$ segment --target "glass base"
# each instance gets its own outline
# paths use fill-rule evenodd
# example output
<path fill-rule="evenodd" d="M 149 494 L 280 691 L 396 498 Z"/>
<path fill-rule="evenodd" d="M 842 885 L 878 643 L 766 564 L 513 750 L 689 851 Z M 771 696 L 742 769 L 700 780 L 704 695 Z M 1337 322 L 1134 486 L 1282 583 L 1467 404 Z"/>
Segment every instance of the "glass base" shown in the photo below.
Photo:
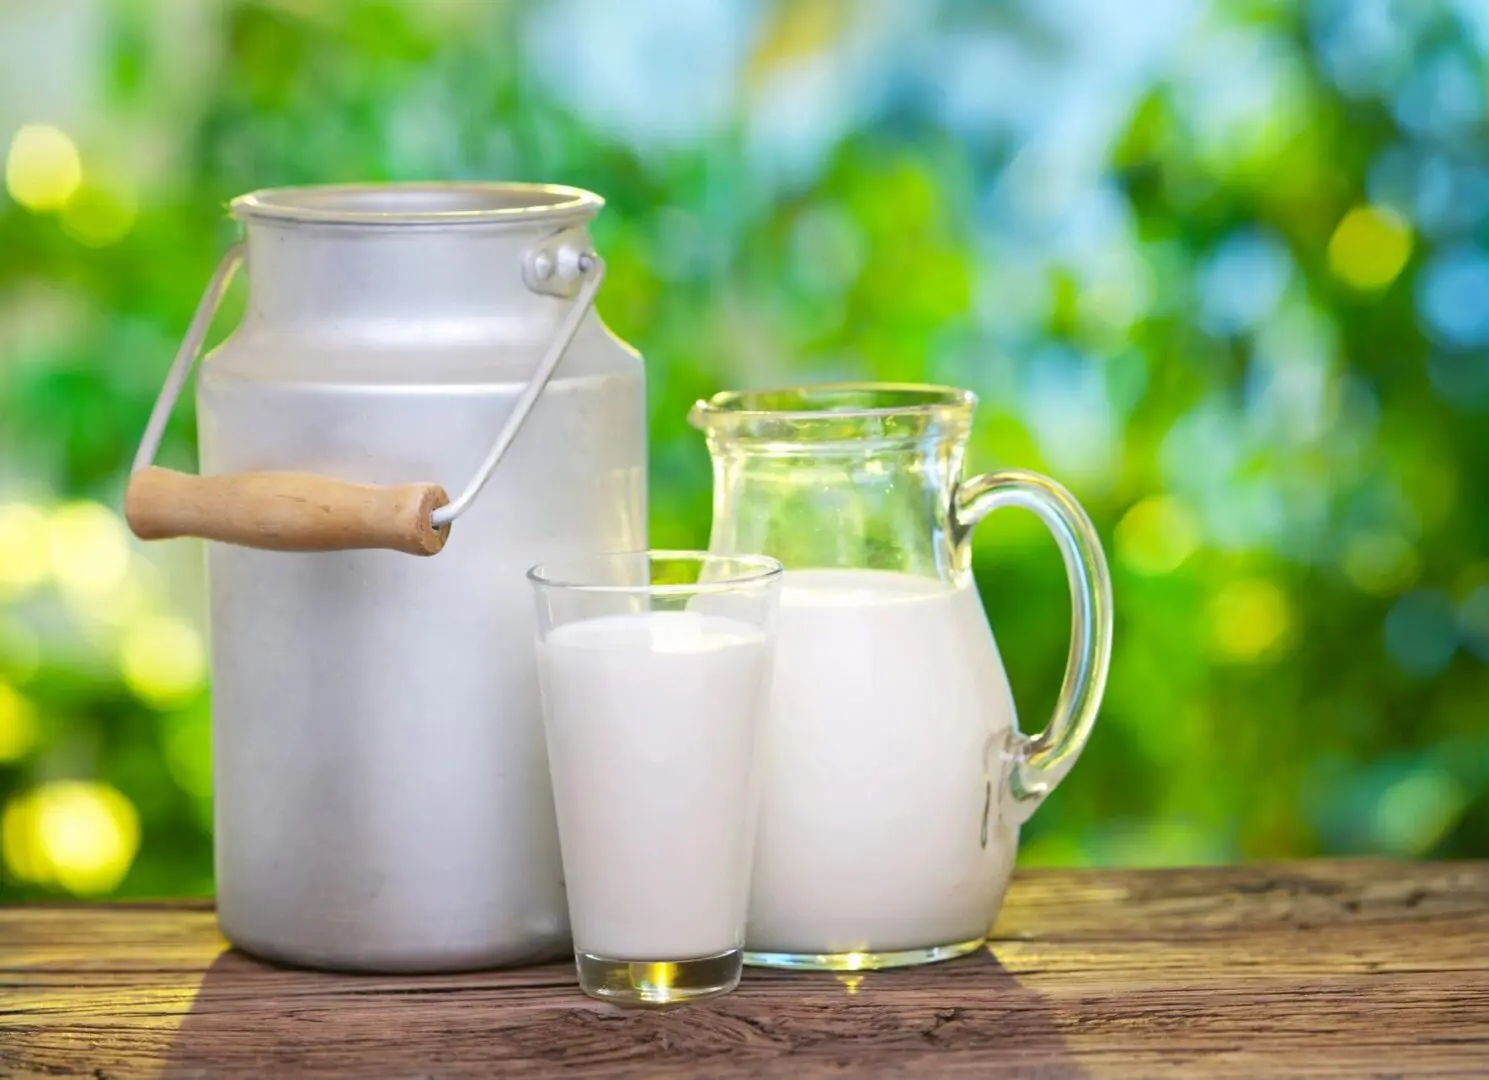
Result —
<path fill-rule="evenodd" d="M 728 993 L 737 987 L 742 973 L 743 953 L 737 949 L 711 956 L 688 960 L 645 962 L 612 959 L 576 951 L 575 957 L 580 987 L 587 995 L 622 1005 L 659 1006 L 699 1000 Z"/>
<path fill-rule="evenodd" d="M 744 963 L 750 966 L 794 970 L 837 971 L 863 971 L 913 966 L 947 960 L 974 953 L 984 946 L 986 937 L 946 945 L 906 950 L 873 952 L 865 951 L 818 954 L 746 951 L 743 956 Z"/>

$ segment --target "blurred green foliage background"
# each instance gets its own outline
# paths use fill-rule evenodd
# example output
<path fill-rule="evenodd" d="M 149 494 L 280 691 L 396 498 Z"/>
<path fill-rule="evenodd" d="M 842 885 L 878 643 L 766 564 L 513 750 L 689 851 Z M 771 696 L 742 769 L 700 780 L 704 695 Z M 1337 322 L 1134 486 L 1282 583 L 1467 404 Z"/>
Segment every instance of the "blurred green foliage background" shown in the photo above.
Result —
<path fill-rule="evenodd" d="M 0 589 L 0 896 L 209 893 L 211 778 L 199 546 L 134 544 L 117 515 L 126 464 L 173 351 L 216 260 L 235 235 L 225 200 L 256 187 L 319 181 L 468 178 L 558 181 L 594 189 L 610 200 L 593 232 L 611 267 L 600 310 L 649 360 L 654 543 L 705 543 L 709 478 L 704 447 L 683 419 L 692 400 L 718 389 L 849 377 L 958 383 L 982 395 L 971 465 L 1041 468 L 1066 481 L 1097 520 L 1114 564 L 1118 635 L 1107 706 L 1081 766 L 1026 830 L 1024 863 L 1168 864 L 1330 853 L 1489 855 L 1489 428 L 1489 7 L 1480 0 L 1152 0 L 1137 6 L 1097 0 L 626 0 L 335 2 L 7 0 L 0 16 Z M 977 570 L 1028 729 L 1052 708 L 1065 656 L 1069 612 L 1056 551 L 1031 517 L 998 514 L 977 536 Z M 188 465 L 195 435 L 187 406 L 170 429 L 165 459 Z"/>

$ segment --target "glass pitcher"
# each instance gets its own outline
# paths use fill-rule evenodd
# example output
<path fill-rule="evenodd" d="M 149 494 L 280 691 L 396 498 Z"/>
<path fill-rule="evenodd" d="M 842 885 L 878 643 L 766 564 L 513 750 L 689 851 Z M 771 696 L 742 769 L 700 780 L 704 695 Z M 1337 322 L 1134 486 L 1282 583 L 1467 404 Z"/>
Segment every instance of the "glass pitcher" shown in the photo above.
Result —
<path fill-rule="evenodd" d="M 949 958 L 980 948 L 998 910 L 1014 864 L 1019 826 L 1072 766 L 1094 724 L 1108 668 L 1112 620 L 1110 582 L 1103 553 L 1088 517 L 1065 488 L 1038 474 L 1011 470 L 962 479 L 962 467 L 976 399 L 969 391 L 931 386 L 840 383 L 795 389 L 724 393 L 696 404 L 689 420 L 705 433 L 713 462 L 714 500 L 711 551 L 773 555 L 787 566 L 781 604 L 772 712 L 765 731 L 763 785 L 746 944 L 746 962 L 764 966 L 854 970 L 908 965 Z M 1032 510 L 1054 534 L 1065 561 L 1072 595 L 1072 646 L 1055 716 L 1043 733 L 1020 734 L 1004 668 L 972 577 L 969 538 L 976 523 L 1006 505 Z"/>

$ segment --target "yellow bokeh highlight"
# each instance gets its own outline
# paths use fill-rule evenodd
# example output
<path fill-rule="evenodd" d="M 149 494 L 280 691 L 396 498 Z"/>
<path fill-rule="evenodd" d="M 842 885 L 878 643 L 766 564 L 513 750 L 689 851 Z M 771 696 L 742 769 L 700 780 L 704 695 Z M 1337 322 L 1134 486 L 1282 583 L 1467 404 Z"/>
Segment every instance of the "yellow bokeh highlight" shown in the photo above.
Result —
<path fill-rule="evenodd" d="M 37 124 L 21 126 L 12 139 L 6 160 L 5 179 L 7 191 L 16 202 L 34 212 L 47 212 L 62 208 L 78 189 L 82 181 L 81 159 L 76 144 L 63 132 L 54 126 Z"/>
<path fill-rule="evenodd" d="M 62 505 L 50 514 L 46 527 L 46 539 L 50 569 L 60 587 L 75 598 L 86 601 L 104 598 L 122 586 L 130 572 L 131 550 L 126 526 L 116 514 L 101 504 L 90 502 L 75 502 Z"/>
<path fill-rule="evenodd" d="M 1214 597 L 1209 606 L 1211 643 L 1215 653 L 1223 659 L 1241 662 L 1259 660 L 1274 652 L 1285 643 L 1291 631 L 1292 615 L 1288 599 L 1281 588 L 1269 580 L 1255 578 L 1235 580 L 1225 585 Z"/>
<path fill-rule="evenodd" d="M 135 201 L 130 193 L 122 189 L 96 185 L 85 181 L 61 209 L 60 221 L 63 231 L 79 242 L 92 247 L 103 247 L 117 242 L 126 235 L 134 223 L 137 213 Z"/>
<path fill-rule="evenodd" d="M 50 571 L 47 539 L 47 517 L 39 508 L 20 503 L 0 504 L 0 594 L 21 592 L 40 584 Z"/>
<path fill-rule="evenodd" d="M 205 684 L 207 665 L 204 645 L 196 629 L 185 620 L 170 616 L 153 616 L 136 621 L 124 629 L 120 641 L 120 670 L 126 685 L 143 702 L 157 708 L 168 708 L 182 704 L 200 692 Z"/>
<path fill-rule="evenodd" d="M 1414 548 L 1405 538 L 1392 532 L 1359 534 L 1350 538 L 1345 546 L 1342 557 L 1342 569 L 1356 588 L 1369 595 L 1383 597 L 1396 595 L 1410 588 L 1418 579 L 1420 572 L 1420 560 Z"/>
<path fill-rule="evenodd" d="M 30 702 L 5 681 L 0 681 L 0 763 L 15 761 L 23 757 L 34 745 L 38 734 L 35 711 Z"/>
<path fill-rule="evenodd" d="M 1179 568 L 1198 548 L 1200 541 L 1200 529 L 1193 516 L 1180 500 L 1165 496 L 1155 496 L 1140 501 L 1126 513 L 1116 527 L 1114 537 L 1117 556 L 1125 564 L 1137 572 L 1152 576 L 1170 573 Z"/>
<path fill-rule="evenodd" d="M 746 72 L 747 80 L 755 86 L 775 70 L 820 53 L 842 32 L 852 9 L 840 0 L 796 0 L 791 4 L 778 5 L 750 57 Z"/>
<path fill-rule="evenodd" d="M 35 791 L 16 795 L 7 800 L 0 812 L 0 856 L 8 873 L 18 881 L 45 884 L 54 881 L 51 865 L 43 853 L 38 835 Z"/>
<path fill-rule="evenodd" d="M 1337 226 L 1329 242 L 1327 252 L 1330 267 L 1336 276 L 1354 288 L 1363 291 L 1381 290 L 1395 280 L 1405 266 L 1413 247 L 1413 235 L 1409 224 L 1399 215 L 1384 206 L 1363 205 L 1350 210 Z"/>
<path fill-rule="evenodd" d="M 124 878 L 139 848 L 140 826 L 138 813 L 127 797 L 110 785 L 94 781 L 66 780 L 51 782 L 10 798 L 0 816 L 0 844 L 8 871 L 19 880 L 60 887 L 76 895 L 97 895 L 113 891 Z"/>
<path fill-rule="evenodd" d="M 155 611 L 155 593 L 147 585 L 148 562 L 141 558 L 133 558 L 129 573 L 115 589 L 98 596 L 81 597 L 75 594 L 70 597 L 72 610 L 80 617 L 95 625 L 117 629 L 122 628 Z"/>

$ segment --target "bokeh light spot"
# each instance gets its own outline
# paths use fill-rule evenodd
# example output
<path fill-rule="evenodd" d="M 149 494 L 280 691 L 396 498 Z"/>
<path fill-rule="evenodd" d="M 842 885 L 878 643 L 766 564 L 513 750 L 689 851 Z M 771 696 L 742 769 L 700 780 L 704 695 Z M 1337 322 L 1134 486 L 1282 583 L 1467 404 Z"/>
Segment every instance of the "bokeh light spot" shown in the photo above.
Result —
<path fill-rule="evenodd" d="M 1489 253 L 1473 245 L 1457 245 L 1437 253 L 1423 270 L 1417 281 L 1417 303 L 1426 327 L 1437 341 L 1451 348 L 1470 349 L 1489 345 Z"/>
<path fill-rule="evenodd" d="M 0 841 L 4 846 L 4 860 L 9 871 L 19 880 L 58 886 L 76 895 L 98 895 L 114 890 L 126 874 L 139 848 L 140 826 L 137 810 L 126 796 L 108 784 L 94 781 L 54 781 L 10 798 L 0 816 Z"/>
<path fill-rule="evenodd" d="M 0 506 L 0 593 L 24 591 L 37 585 L 46 577 L 49 568 L 47 542 L 47 520 L 45 514 L 37 508 L 26 504 L 13 503 Z"/>
<path fill-rule="evenodd" d="M 1464 353 L 1444 350 L 1433 351 L 1427 362 L 1427 375 L 1435 392 L 1455 411 L 1473 414 L 1489 410 L 1489 352 L 1476 350 Z"/>
<path fill-rule="evenodd" d="M 1410 226 L 1400 215 L 1383 206 L 1366 205 L 1353 208 L 1340 222 L 1327 245 L 1329 264 L 1336 276 L 1354 288 L 1363 291 L 1381 290 L 1395 280 L 1405 266 L 1412 250 L 1413 238 Z"/>
<path fill-rule="evenodd" d="M 1116 527 L 1115 540 L 1117 555 L 1129 568 L 1146 575 L 1160 575 L 1170 573 L 1179 568 L 1196 550 L 1200 541 L 1199 528 L 1194 517 L 1178 499 L 1165 496 L 1154 496 L 1140 501 L 1126 513 Z"/>
<path fill-rule="evenodd" d="M 46 212 L 63 207 L 82 183 L 81 160 L 76 145 L 63 131 L 49 125 L 25 125 L 18 130 L 12 139 L 6 161 L 5 179 L 7 191 L 16 202 L 34 212 Z"/>
<path fill-rule="evenodd" d="M 129 572 L 114 589 L 95 597 L 74 592 L 68 594 L 69 608 L 81 623 L 117 629 L 123 628 L 157 610 L 155 592 L 149 586 L 151 566 L 145 558 L 132 558 Z"/>
<path fill-rule="evenodd" d="M 1318 52 L 1324 68 L 1348 95 L 1362 97 L 1381 92 L 1400 79 L 1402 70 L 1409 66 L 1412 39 L 1403 26 L 1404 19 L 1391 3 L 1369 0 L 1369 2 L 1311 5 L 1306 9 L 1314 22 Z"/>
<path fill-rule="evenodd" d="M 133 225 L 136 215 L 136 207 L 133 197 L 123 189 L 108 188 L 85 182 L 62 207 L 60 221 L 64 232 L 85 245 L 92 247 L 103 247 L 117 242 L 125 236 Z"/>
<path fill-rule="evenodd" d="M 1224 659 L 1243 662 L 1261 659 L 1274 652 L 1284 644 L 1291 632 L 1292 616 L 1288 599 L 1281 588 L 1268 579 L 1238 579 L 1227 584 L 1215 595 L 1209 606 L 1212 644 L 1217 655 Z"/>
<path fill-rule="evenodd" d="M 1373 596 L 1390 596 L 1399 594 L 1414 584 L 1420 572 L 1420 562 L 1414 548 L 1406 539 L 1395 533 L 1365 533 L 1352 536 L 1345 545 L 1342 561 L 1344 572 L 1360 591 Z"/>
<path fill-rule="evenodd" d="M 1441 839 L 1457 821 L 1468 801 L 1460 785 L 1441 770 L 1428 769 L 1415 772 L 1389 786 L 1378 799 L 1372 817 L 1372 831 L 1375 839 L 1384 848 L 1398 855 L 1423 855 Z"/>
<path fill-rule="evenodd" d="M 1459 605 L 1458 616 L 1464 644 L 1482 660 L 1489 662 L 1489 584 L 1477 586 Z"/>
<path fill-rule="evenodd" d="M 100 503 L 78 502 L 64 505 L 51 512 L 46 531 L 50 567 L 60 586 L 67 592 L 83 600 L 103 598 L 123 584 L 129 572 L 131 551 L 125 526 L 116 514 Z"/>
<path fill-rule="evenodd" d="M 1457 51 L 1434 50 L 1435 55 L 1418 56 L 1411 72 L 1395 95 L 1394 112 L 1404 127 L 1417 133 L 1452 141 L 1471 131 L 1484 115 L 1484 94 L 1476 68 Z"/>
<path fill-rule="evenodd" d="M 125 629 L 120 641 L 120 670 L 127 686 L 141 701 L 158 708 L 168 708 L 183 703 L 199 693 L 205 683 L 206 661 L 204 646 L 196 629 L 185 620 L 168 616 L 154 616 L 137 621 Z"/>
<path fill-rule="evenodd" d="M 1450 661 L 1458 645 L 1457 614 L 1447 596 L 1438 590 L 1419 590 L 1402 596 L 1387 615 L 1384 630 L 1387 651 L 1399 668 L 1412 675 L 1430 677 L 1440 673 Z"/>
<path fill-rule="evenodd" d="M 1284 294 L 1292 273 L 1292 260 L 1284 243 L 1273 235 L 1245 229 L 1227 237 L 1211 254 L 1201 272 L 1199 320 L 1206 330 L 1215 335 L 1235 334 L 1256 326 L 1276 309 Z"/>
<path fill-rule="evenodd" d="M 37 728 L 34 709 L 28 701 L 6 682 L 0 680 L 0 763 L 20 760 L 36 742 Z"/>
<path fill-rule="evenodd" d="M 50 868 L 41 851 L 35 826 L 35 792 L 26 792 L 11 796 L 0 811 L 0 855 L 9 874 L 21 882 L 46 883 L 52 879 Z"/>

